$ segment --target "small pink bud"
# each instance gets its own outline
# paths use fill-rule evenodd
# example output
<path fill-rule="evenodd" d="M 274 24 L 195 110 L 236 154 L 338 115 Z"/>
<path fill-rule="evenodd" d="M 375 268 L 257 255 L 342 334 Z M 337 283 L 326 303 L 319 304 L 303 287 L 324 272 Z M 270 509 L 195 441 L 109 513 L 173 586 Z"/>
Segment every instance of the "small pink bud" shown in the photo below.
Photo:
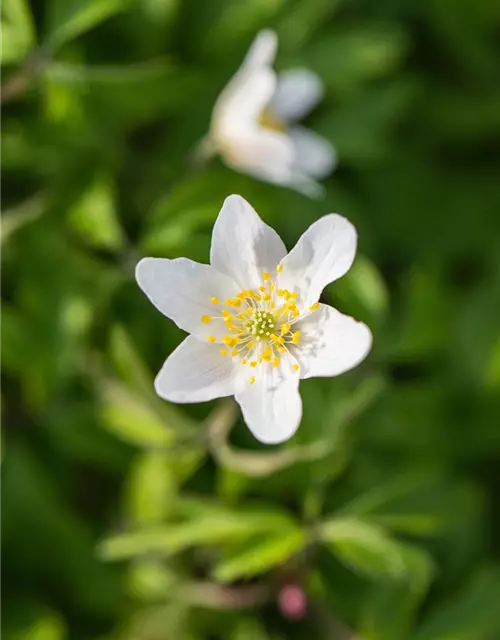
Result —
<path fill-rule="evenodd" d="M 283 616 L 291 620 L 300 620 L 306 615 L 307 609 L 307 597 L 301 587 L 290 583 L 282 588 L 278 595 L 278 604 Z"/>

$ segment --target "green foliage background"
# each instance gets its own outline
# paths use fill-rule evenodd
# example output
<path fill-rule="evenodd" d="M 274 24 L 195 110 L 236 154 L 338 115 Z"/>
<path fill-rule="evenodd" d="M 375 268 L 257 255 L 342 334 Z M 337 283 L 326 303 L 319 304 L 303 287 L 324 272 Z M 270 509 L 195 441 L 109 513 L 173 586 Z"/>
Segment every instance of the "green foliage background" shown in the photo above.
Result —
<path fill-rule="evenodd" d="M 3 268 L 3 625 L 6 640 L 221 638 L 233 640 L 355 637 L 371 640 L 494 640 L 500 638 L 500 186 L 500 5 L 497 0 L 343 0 L 43 0 L 3 0 L 2 264 Z M 357 224 L 361 253 L 351 273 L 324 292 L 324 300 L 369 323 L 375 334 L 374 350 L 363 366 L 340 378 L 303 382 L 304 419 L 296 438 L 282 447 L 266 448 L 255 442 L 229 403 L 173 407 L 153 396 L 152 377 L 183 335 L 151 306 L 133 282 L 133 268 L 140 255 L 183 256 L 207 262 L 211 228 L 223 200 L 231 192 L 245 196 L 291 247 L 305 228 L 321 214 L 337 210 Z M 315 201 L 234 173 L 215 160 L 203 169 L 193 167 L 191 151 L 207 129 L 213 101 L 239 63 L 256 32 L 268 25 L 280 34 L 279 68 L 308 65 L 322 76 L 328 93 L 307 124 L 330 139 L 339 151 L 340 167 L 326 182 L 325 201 Z M 309 599 L 307 616 L 298 623 L 287 619 L 277 606 L 277 594 L 286 583 L 301 584 Z"/>

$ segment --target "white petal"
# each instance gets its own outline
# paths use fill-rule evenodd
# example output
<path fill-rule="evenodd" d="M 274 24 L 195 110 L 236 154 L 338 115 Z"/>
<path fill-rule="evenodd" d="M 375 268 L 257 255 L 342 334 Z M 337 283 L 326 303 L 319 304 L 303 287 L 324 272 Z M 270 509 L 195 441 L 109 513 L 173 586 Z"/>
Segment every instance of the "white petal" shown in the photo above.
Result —
<path fill-rule="evenodd" d="M 224 151 L 224 159 L 228 165 L 236 170 L 268 183 L 284 186 L 295 190 L 312 198 L 320 198 L 324 192 L 323 187 L 297 168 L 296 163 L 296 151 L 291 137 L 285 134 L 267 130 L 263 128 L 255 128 L 239 136 L 233 138 L 231 148 Z"/>
<path fill-rule="evenodd" d="M 255 288 L 262 284 L 262 276 L 265 271 L 273 272 L 286 254 L 286 249 L 282 241 L 276 232 L 262 221 L 250 204 L 240 196 L 232 195 L 225 200 L 214 226 L 211 246 L 210 259 L 212 266 L 220 272 L 229 275 L 244 289 Z"/>
<path fill-rule="evenodd" d="M 328 140 L 310 130 L 296 126 L 287 131 L 294 145 L 295 151 L 295 165 L 299 171 L 316 179 L 321 179 L 329 175 L 332 171 L 336 163 L 336 154 L 334 149 Z"/>
<path fill-rule="evenodd" d="M 158 395 L 168 401 L 179 403 L 204 402 L 220 397 L 225 397 L 235 394 L 239 388 L 238 379 L 239 370 L 234 360 L 229 357 L 220 354 L 218 345 L 202 342 L 192 336 L 188 336 L 167 359 L 155 380 L 155 388 Z"/>
<path fill-rule="evenodd" d="M 259 33 L 250 48 L 241 66 L 220 95 L 214 108 L 211 128 L 214 139 L 223 145 L 230 136 L 240 135 L 257 122 L 262 112 L 269 103 L 276 89 L 276 75 L 272 68 L 277 46 L 277 37 L 274 31 L 264 30 Z"/>
<path fill-rule="evenodd" d="M 182 329 L 202 339 L 213 336 L 220 342 L 227 331 L 222 319 L 214 319 L 207 325 L 200 320 L 204 316 L 222 315 L 218 312 L 218 306 L 211 303 L 212 296 L 222 301 L 235 296 L 238 291 L 238 285 L 227 276 L 210 266 L 197 263 L 185 258 L 172 259 L 144 258 L 136 266 L 136 278 L 140 287 L 155 306 Z"/>
<path fill-rule="evenodd" d="M 324 89 L 322 81 L 315 73 L 310 70 L 301 68 L 287 70 L 279 74 L 276 90 L 273 96 L 269 109 L 277 118 L 286 122 L 301 119 L 315 107 L 321 100 L 324 94 Z"/>
<path fill-rule="evenodd" d="M 298 375 L 292 376 L 270 385 L 266 375 L 262 374 L 259 370 L 265 365 L 260 365 L 256 371 L 256 380 L 254 384 L 247 383 L 234 397 L 240 405 L 245 422 L 255 437 L 261 442 L 267 444 L 276 444 L 286 441 L 294 435 L 300 423 L 302 415 L 302 403 L 298 387 Z"/>
<path fill-rule="evenodd" d="M 249 129 L 255 126 L 262 112 L 269 102 L 274 92 L 276 84 L 275 72 L 268 68 L 264 67 L 259 69 L 242 70 L 235 75 L 220 95 L 214 108 L 211 126 L 211 135 L 221 148 L 221 153 L 234 137 L 246 134 Z"/>
<path fill-rule="evenodd" d="M 357 366 L 369 353 L 372 343 L 372 335 L 370 329 L 363 323 L 341 313 L 328 305 L 320 304 L 319 308 L 297 324 L 298 329 L 302 332 L 300 343 L 293 353 L 300 364 L 301 378 L 337 376 Z"/>
<path fill-rule="evenodd" d="M 253 68 L 265 66 L 272 66 L 276 55 L 278 42 L 277 34 L 272 30 L 266 29 L 260 31 L 255 38 L 243 62 L 242 67 L 249 68 Z"/>
<path fill-rule="evenodd" d="M 343 276 L 350 268 L 354 260 L 357 242 L 357 234 L 354 226 L 345 218 L 337 214 L 329 214 L 314 222 L 301 237 L 295 246 L 282 262 L 283 268 L 279 282 L 280 288 L 297 291 L 299 295 L 298 304 L 303 309 L 308 308 L 312 303 L 316 302 L 325 286 Z"/>

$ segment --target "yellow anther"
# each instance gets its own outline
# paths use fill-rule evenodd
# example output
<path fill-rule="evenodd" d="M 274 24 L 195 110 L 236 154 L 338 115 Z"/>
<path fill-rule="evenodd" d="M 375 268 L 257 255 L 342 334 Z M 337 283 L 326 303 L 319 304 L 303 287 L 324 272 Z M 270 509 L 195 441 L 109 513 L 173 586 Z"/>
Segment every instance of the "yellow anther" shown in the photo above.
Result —
<path fill-rule="evenodd" d="M 251 367 L 253 368 L 257 367 L 258 364 L 257 361 L 251 361 L 250 364 Z"/>
<path fill-rule="evenodd" d="M 220 349 L 220 354 L 223 356 L 227 356 L 228 354 L 228 350 L 226 349 Z"/>
<path fill-rule="evenodd" d="M 223 309 L 222 312 L 223 317 L 225 318 L 232 317 L 230 313 L 225 309 Z"/>
<path fill-rule="evenodd" d="M 225 305 L 227 306 L 231 306 L 231 304 L 232 300 L 230 299 L 226 299 L 225 301 Z"/>
<path fill-rule="evenodd" d="M 219 298 L 215 297 L 212 297 L 210 300 L 212 304 L 220 304 L 220 302 Z"/>
<path fill-rule="evenodd" d="M 211 316 L 207 315 L 203 315 L 201 318 L 201 322 L 205 324 L 209 324 L 211 322 L 212 318 Z"/>
<path fill-rule="evenodd" d="M 290 331 L 291 327 L 292 326 L 288 323 L 283 323 L 281 327 L 281 335 L 285 335 L 286 334 Z"/>
<path fill-rule="evenodd" d="M 270 291 L 274 291 L 275 290 L 275 286 L 273 282 L 270 282 L 269 285 L 269 289 Z"/>
<path fill-rule="evenodd" d="M 281 273 L 283 270 L 283 266 L 282 264 L 278 264 L 276 268 L 277 273 Z"/>
<path fill-rule="evenodd" d="M 317 302 L 315 303 L 309 307 L 309 311 L 311 312 L 314 311 L 319 308 L 319 303 Z"/>
<path fill-rule="evenodd" d="M 261 299 L 261 295 L 259 294 L 253 294 L 253 298 L 256 300 L 260 301 Z"/>
<path fill-rule="evenodd" d="M 276 306 L 275 302 L 272 301 L 270 305 L 271 309 L 275 309 L 276 307 Z"/>
<path fill-rule="evenodd" d="M 277 294 L 279 297 L 283 297 L 285 293 L 284 290 L 280 289 L 278 289 Z"/>
<path fill-rule="evenodd" d="M 259 286 L 259 291 L 264 292 L 266 291 L 266 288 L 263 286 Z"/>
<path fill-rule="evenodd" d="M 280 362 L 280 358 L 279 357 L 275 357 L 272 363 L 275 368 L 279 366 Z"/>
<path fill-rule="evenodd" d="M 271 295 L 268 293 L 266 293 L 263 297 L 264 300 L 267 301 L 271 300 Z"/>
<path fill-rule="evenodd" d="M 255 382 L 255 376 L 254 378 L 253 376 L 249 378 L 249 382 L 250 384 L 254 384 Z"/>
<path fill-rule="evenodd" d="M 228 346 L 233 346 L 234 343 L 235 345 L 236 339 L 232 336 L 227 335 L 223 337 L 223 343 Z"/>
<path fill-rule="evenodd" d="M 208 341 L 211 343 L 215 343 L 216 341 L 216 337 L 214 336 L 208 336 Z"/>
<path fill-rule="evenodd" d="M 246 365 L 248 361 L 246 361 L 248 360 L 244 358 L 241 360 L 241 364 L 244 365 Z"/>
<path fill-rule="evenodd" d="M 264 271 L 263 276 L 264 281 L 270 280 L 271 277 L 269 273 Z"/>
<path fill-rule="evenodd" d="M 295 346 L 296 345 L 299 343 L 301 333 L 300 331 L 296 331 L 296 332 L 292 334 L 292 342 Z"/>
<path fill-rule="evenodd" d="M 285 347 L 281 346 L 278 346 L 277 348 L 278 352 L 283 353 L 285 353 L 287 351 Z"/>
<path fill-rule="evenodd" d="M 233 356 L 233 357 L 237 356 L 239 352 L 237 352 L 239 351 L 235 349 L 231 352 L 231 356 Z"/>
<path fill-rule="evenodd" d="M 300 368 L 298 364 L 293 364 L 293 366 L 292 367 L 295 372 L 299 371 L 299 367 Z"/>
<path fill-rule="evenodd" d="M 237 294 L 237 298 L 244 300 L 247 296 L 246 297 L 246 292 L 243 290 Z"/>

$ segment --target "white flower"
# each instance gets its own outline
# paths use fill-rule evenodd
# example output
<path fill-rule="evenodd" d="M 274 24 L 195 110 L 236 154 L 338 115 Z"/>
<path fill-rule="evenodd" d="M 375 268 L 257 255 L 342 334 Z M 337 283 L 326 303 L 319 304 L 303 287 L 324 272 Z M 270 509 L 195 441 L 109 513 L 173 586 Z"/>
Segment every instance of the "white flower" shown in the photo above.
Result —
<path fill-rule="evenodd" d="M 241 407 L 245 421 L 256 438 L 265 443 L 280 443 L 294 434 L 301 420 L 302 405 L 298 387 L 300 378 L 338 375 L 354 367 L 365 358 L 371 347 L 372 336 L 367 326 L 318 301 L 324 286 L 346 274 L 355 258 L 357 236 L 354 226 L 339 214 L 328 214 L 312 224 L 289 254 L 277 233 L 262 221 L 252 207 L 240 196 L 232 195 L 226 199 L 214 225 L 210 256 L 211 266 L 197 263 L 185 258 L 170 259 L 144 258 L 137 265 L 136 276 L 139 286 L 159 310 L 190 334 L 165 362 L 155 381 L 156 392 L 164 399 L 179 403 L 208 401 L 218 397 L 234 396 Z"/>
<path fill-rule="evenodd" d="M 259 179 L 293 188 L 315 198 L 322 193 L 322 188 L 315 180 L 325 178 L 332 170 L 337 160 L 334 150 L 328 141 L 311 131 L 293 123 L 305 116 L 323 97 L 323 87 L 321 81 L 312 71 L 300 68 L 287 71 L 277 76 L 272 67 L 277 49 L 277 37 L 274 31 L 266 30 L 258 34 L 238 71 L 218 98 L 213 111 L 209 135 L 202 141 L 201 152 L 204 157 L 219 152 L 227 164 L 233 168 Z"/>

